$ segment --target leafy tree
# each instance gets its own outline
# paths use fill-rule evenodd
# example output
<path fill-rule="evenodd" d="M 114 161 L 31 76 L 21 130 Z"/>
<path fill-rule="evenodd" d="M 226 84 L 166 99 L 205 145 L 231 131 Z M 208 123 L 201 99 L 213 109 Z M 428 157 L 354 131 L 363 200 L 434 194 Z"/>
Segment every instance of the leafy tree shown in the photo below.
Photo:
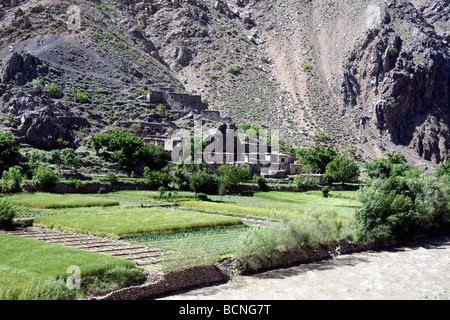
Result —
<path fill-rule="evenodd" d="M 358 198 L 362 205 L 355 215 L 361 238 L 367 241 L 389 242 L 393 240 L 408 239 L 414 236 L 428 231 L 437 225 L 444 226 L 450 224 L 450 215 L 447 207 L 448 201 L 439 184 L 435 179 L 423 174 L 419 177 L 409 178 L 398 176 L 392 176 L 386 179 L 380 178 L 372 180 L 370 184 L 358 190 Z"/>
<path fill-rule="evenodd" d="M 19 164 L 19 148 L 11 132 L 8 131 L 0 133 L 0 172 L 2 172 L 9 169 L 9 168 Z"/>
<path fill-rule="evenodd" d="M 440 177 L 446 175 L 450 175 L 450 161 L 446 161 L 446 162 L 441 164 L 437 169 L 436 172 L 436 176 Z"/>
<path fill-rule="evenodd" d="M 48 161 L 51 163 L 56 164 L 59 168 L 59 166 L 63 165 L 63 161 L 61 151 L 57 149 L 53 149 L 50 153 L 48 157 Z"/>
<path fill-rule="evenodd" d="M 400 153 L 396 152 L 392 152 L 387 154 L 387 158 L 377 158 L 368 163 L 366 163 L 364 167 L 370 178 L 388 178 L 392 176 L 418 176 L 422 173 L 415 167 L 408 164 L 405 157 Z"/>
<path fill-rule="evenodd" d="M 108 145 L 108 135 L 97 133 L 99 134 L 93 134 L 89 139 L 89 143 L 91 147 L 95 149 L 97 155 L 99 154 L 99 150 L 104 147 L 107 147 Z"/>
<path fill-rule="evenodd" d="M 167 173 L 160 171 L 156 171 L 152 170 L 148 167 L 144 167 L 144 176 L 148 185 L 152 188 L 156 190 L 160 189 L 162 187 L 165 189 L 167 189 L 171 181 L 170 177 Z"/>
<path fill-rule="evenodd" d="M 198 193 L 202 193 L 211 194 L 216 193 L 218 188 L 218 179 L 216 175 L 212 174 L 206 170 L 200 170 L 190 176 L 189 181 L 189 185 L 190 189 L 194 192 L 196 197 Z"/>
<path fill-rule="evenodd" d="M 166 166 L 168 161 L 168 154 L 164 147 L 151 144 L 152 145 L 146 146 L 144 146 L 142 150 L 142 156 L 144 160 L 148 167 L 154 170 L 160 170 Z"/>
<path fill-rule="evenodd" d="M 120 133 L 118 129 L 114 130 L 110 130 L 106 133 L 100 134 L 95 134 L 91 136 L 90 141 L 91 146 L 98 152 L 102 147 L 106 147 L 108 151 L 112 152 L 111 157 L 114 161 L 118 163 L 126 170 L 130 172 L 142 158 L 144 150 L 144 145 L 143 138 L 136 136 L 129 132 Z"/>
<path fill-rule="evenodd" d="M 44 152 L 41 151 L 36 149 L 33 149 L 28 155 L 28 166 L 33 170 L 38 167 L 41 163 L 45 163 L 46 158 Z"/>
<path fill-rule="evenodd" d="M 218 184 L 218 193 L 220 196 L 222 201 L 223 196 L 228 192 L 228 191 L 226 186 L 222 179 L 222 177 L 219 177 L 218 180 L 219 181 Z"/>
<path fill-rule="evenodd" d="M 32 184 L 37 187 L 43 189 L 47 189 L 52 187 L 55 186 L 59 179 L 52 168 L 51 169 L 48 165 L 42 164 L 34 171 L 32 179 Z"/>
<path fill-rule="evenodd" d="M 21 185 L 23 178 L 21 170 L 21 167 L 17 166 L 13 167 L 10 167 L 8 171 L 4 171 L 3 174 L 2 178 L 0 182 L 1 190 L 3 192 L 9 193 L 20 192 L 21 190 Z"/>
<path fill-rule="evenodd" d="M 337 151 L 328 146 L 326 149 L 324 146 L 318 146 L 311 149 L 297 149 L 296 153 L 300 163 L 310 165 L 316 173 L 324 174 L 326 170 L 326 166 L 338 155 Z"/>
<path fill-rule="evenodd" d="M 340 155 L 336 157 L 327 165 L 324 177 L 324 180 L 328 183 L 339 182 L 343 183 L 348 182 L 353 182 L 357 180 L 359 175 L 360 170 L 358 165 L 351 159 Z"/>
<path fill-rule="evenodd" d="M 229 190 L 239 185 L 240 183 L 245 182 L 249 179 L 249 172 L 246 168 L 234 165 L 230 165 L 224 164 L 224 165 L 219 166 L 218 171 L 223 175 L 222 180 Z"/>
<path fill-rule="evenodd" d="M 63 164 L 68 167 L 72 170 L 76 171 L 83 166 L 83 161 L 77 155 L 76 157 L 75 151 L 71 148 L 66 148 L 61 151 L 61 152 L 63 159 Z"/>

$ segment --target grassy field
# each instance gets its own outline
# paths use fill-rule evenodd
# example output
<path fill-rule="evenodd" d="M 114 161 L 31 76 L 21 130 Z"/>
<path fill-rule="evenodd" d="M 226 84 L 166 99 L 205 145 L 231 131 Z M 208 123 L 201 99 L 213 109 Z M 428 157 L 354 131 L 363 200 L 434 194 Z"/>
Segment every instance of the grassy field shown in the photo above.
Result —
<path fill-rule="evenodd" d="M 148 234 L 138 235 L 127 237 L 125 240 L 130 242 L 168 250 L 172 250 L 190 254 L 210 254 L 220 256 L 231 254 L 235 246 L 240 240 L 241 236 L 247 233 L 252 228 L 245 225 L 237 225 L 235 226 L 208 228 L 186 231 L 171 232 Z"/>
<path fill-rule="evenodd" d="M 330 192 L 330 197 L 324 198 L 320 191 L 298 192 L 252 192 L 245 195 L 217 196 L 209 195 L 210 201 L 198 201 L 193 192 L 177 192 L 165 193 L 163 197 L 156 191 L 122 191 L 108 194 L 64 195 L 41 193 L 25 193 L 5 196 L 23 212 L 21 216 L 33 216 L 35 225 L 80 232 L 89 232 L 96 235 L 120 238 L 125 241 L 182 253 L 164 271 L 170 271 L 201 263 L 210 263 L 226 256 L 243 257 L 257 266 L 279 253 L 279 248 L 299 248 L 303 245 L 313 245 L 346 237 L 352 234 L 352 224 L 356 210 L 360 205 L 356 198 L 356 192 Z M 119 286 L 136 278 L 136 272 L 127 273 L 123 270 L 135 270 L 131 262 L 73 249 L 32 240 L 1 235 L 0 240 L 2 251 L 0 258 L 0 299 L 72 299 L 80 297 L 80 292 L 69 292 L 62 280 L 67 276 L 66 271 L 68 265 L 79 265 L 84 276 L 94 279 L 96 291 L 104 281 L 107 287 Z M 242 223 L 241 216 L 251 216 L 277 218 L 284 223 L 278 223 L 271 228 L 249 226 Z"/>
<path fill-rule="evenodd" d="M 142 272 L 136 268 L 135 263 L 114 257 L 99 254 L 25 238 L 0 234 L 0 245 L 2 254 L 0 256 L 0 299 L 4 300 L 23 299 L 29 300 L 36 299 L 72 299 L 92 290 L 101 290 L 116 288 L 144 279 Z M 72 265 L 79 266 L 82 280 L 89 277 L 103 278 L 102 284 L 96 283 L 96 288 L 91 287 L 81 288 L 84 290 L 69 290 L 66 285 L 64 279 L 72 274 L 66 271 Z"/>
<path fill-rule="evenodd" d="M 81 195 L 67 195 L 44 193 L 20 193 L 6 197 L 15 205 L 28 208 L 44 209 L 68 208 L 102 206 L 115 206 L 119 205 L 119 201 L 85 196 Z"/>
<path fill-rule="evenodd" d="M 147 233 L 200 228 L 241 224 L 241 220 L 238 218 L 221 216 L 202 213 L 185 211 L 170 209 L 162 207 L 152 207 L 146 208 L 127 206 L 121 206 L 119 207 L 102 207 L 80 208 L 72 208 L 55 211 L 63 213 L 59 215 L 40 216 L 35 219 L 35 224 L 67 230 L 74 231 L 88 231 L 93 234 L 117 237 L 141 233 Z"/>

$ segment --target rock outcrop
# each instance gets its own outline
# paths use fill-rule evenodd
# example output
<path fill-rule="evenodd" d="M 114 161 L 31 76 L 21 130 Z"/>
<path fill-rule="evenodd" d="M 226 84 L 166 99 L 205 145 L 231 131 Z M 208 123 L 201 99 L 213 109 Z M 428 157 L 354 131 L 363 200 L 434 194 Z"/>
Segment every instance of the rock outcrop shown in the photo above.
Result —
<path fill-rule="evenodd" d="M 383 8 L 384 18 L 381 25 L 369 30 L 362 45 L 351 53 L 343 73 L 342 88 L 342 99 L 347 108 L 362 107 L 365 114 L 373 120 L 372 126 L 380 135 L 386 135 L 393 143 L 408 146 L 425 159 L 438 163 L 449 158 L 450 142 L 449 128 L 450 124 L 450 53 L 449 46 L 427 21 L 420 12 L 409 3 L 391 1 Z M 430 18 L 433 11 L 427 11 Z M 403 29 L 407 25 L 409 30 Z"/>
<path fill-rule="evenodd" d="M 71 133 L 55 115 L 50 109 L 47 108 L 39 111 L 25 113 L 21 119 L 21 124 L 15 133 L 19 138 L 20 142 L 29 144 L 36 148 L 45 149 L 53 149 L 59 147 L 58 139 L 63 139 L 63 141 L 73 142 L 74 138 Z"/>

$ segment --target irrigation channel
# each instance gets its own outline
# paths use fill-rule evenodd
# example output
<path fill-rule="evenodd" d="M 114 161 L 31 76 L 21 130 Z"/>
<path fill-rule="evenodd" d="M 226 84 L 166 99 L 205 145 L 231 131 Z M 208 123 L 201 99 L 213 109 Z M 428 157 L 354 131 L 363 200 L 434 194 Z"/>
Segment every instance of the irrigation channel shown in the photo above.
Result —
<path fill-rule="evenodd" d="M 282 269 L 274 270 L 251 276 L 236 277 L 224 284 L 202 288 L 162 298 L 169 300 L 207 300 L 211 299 L 218 300 L 339 300 L 418 300 L 426 299 L 435 300 L 448 300 L 450 296 L 450 235 L 436 237 L 381 251 L 371 251 L 342 255 L 328 260 Z"/>

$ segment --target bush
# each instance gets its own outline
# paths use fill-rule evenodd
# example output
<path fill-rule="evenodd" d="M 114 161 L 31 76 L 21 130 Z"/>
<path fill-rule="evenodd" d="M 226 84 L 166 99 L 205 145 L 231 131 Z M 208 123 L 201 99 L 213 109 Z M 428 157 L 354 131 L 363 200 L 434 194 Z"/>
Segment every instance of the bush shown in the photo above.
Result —
<path fill-rule="evenodd" d="M 60 90 L 53 84 L 51 84 L 46 87 L 45 91 L 49 93 L 54 97 L 59 97 L 60 93 Z"/>
<path fill-rule="evenodd" d="M 440 177 L 445 175 L 449 175 L 450 177 L 450 161 L 446 161 L 446 162 L 441 164 L 437 169 L 436 172 L 436 176 Z"/>
<path fill-rule="evenodd" d="M 309 187 L 313 187 L 317 186 L 317 182 L 316 179 L 312 178 L 306 178 L 298 176 L 296 176 L 293 183 L 296 186 L 299 188 Z"/>
<path fill-rule="evenodd" d="M 21 168 L 16 166 L 17 167 L 11 167 L 8 171 L 4 171 L 2 178 L 0 182 L 1 190 L 3 192 L 9 193 L 20 192 L 21 190 L 21 184 L 23 179 L 22 175 Z"/>
<path fill-rule="evenodd" d="M 157 112 L 163 117 L 165 117 L 166 113 L 166 107 L 162 104 L 158 104 L 156 107 Z"/>
<path fill-rule="evenodd" d="M 19 148 L 11 132 L 2 132 L 0 135 L 0 172 L 4 172 L 4 171 L 9 169 L 9 168 L 19 164 Z"/>
<path fill-rule="evenodd" d="M 84 185 L 82 180 L 78 179 L 69 179 L 67 182 L 67 184 L 76 188 L 77 189 L 79 189 L 83 187 L 83 185 Z"/>
<path fill-rule="evenodd" d="M 152 171 L 150 168 L 146 167 L 144 169 L 144 176 L 146 180 L 146 183 L 151 187 L 156 190 L 162 187 L 162 188 L 167 189 L 171 181 L 170 177 L 167 173 L 159 171 Z"/>
<path fill-rule="evenodd" d="M 10 203 L 8 199 L 0 199 L 0 229 L 2 229 L 9 228 L 13 226 L 13 220 L 17 214 L 18 211 L 16 207 Z"/>
<path fill-rule="evenodd" d="M 85 103 L 89 101 L 89 96 L 87 92 L 81 92 L 77 91 L 77 101 L 81 103 Z"/>
<path fill-rule="evenodd" d="M 43 87 L 43 79 L 40 77 L 31 81 L 32 92 L 35 93 L 40 93 L 42 91 Z"/>
<path fill-rule="evenodd" d="M 235 64 L 231 64 L 227 69 L 227 71 L 234 74 L 240 72 L 240 68 L 239 66 Z"/>
<path fill-rule="evenodd" d="M 116 183 L 118 182 L 118 178 L 116 174 L 113 172 L 109 172 L 102 178 L 101 179 L 102 181 L 106 181 L 112 184 Z"/>
<path fill-rule="evenodd" d="M 201 201 L 207 201 L 209 200 L 207 194 L 202 193 L 198 193 L 200 194 L 197 194 L 196 198 Z"/>
<path fill-rule="evenodd" d="M 375 179 L 368 185 L 358 191 L 358 199 L 362 203 L 362 207 L 357 211 L 355 216 L 359 229 L 361 239 L 368 241 L 374 238 L 382 238 L 384 240 L 402 240 L 409 239 L 420 233 L 425 233 L 432 228 L 450 224 L 449 211 L 446 207 L 448 203 L 448 197 L 446 197 L 437 181 L 432 178 L 422 174 L 419 178 L 407 178 L 400 176 L 393 176 L 387 179 Z M 379 234 L 375 237 L 374 234 Z"/>
<path fill-rule="evenodd" d="M 392 56 L 397 56 L 398 54 L 398 50 L 395 48 L 392 47 L 388 49 L 388 53 Z"/>
<path fill-rule="evenodd" d="M 257 183 L 261 191 L 262 190 L 267 190 L 267 179 L 265 177 L 259 176 L 254 176 L 253 179 L 254 182 Z"/>
<path fill-rule="evenodd" d="M 321 189 L 321 190 L 323 197 L 328 198 L 329 196 L 330 188 L 329 190 L 328 186 L 325 186 L 325 187 Z"/>
<path fill-rule="evenodd" d="M 35 171 L 32 178 L 32 183 L 35 187 L 43 189 L 47 189 L 52 187 L 56 185 L 58 183 L 59 179 L 53 169 L 46 165 L 41 164 Z"/>
<path fill-rule="evenodd" d="M 330 212 L 309 212 L 302 218 L 298 217 L 292 218 L 284 222 L 268 228 L 253 228 L 243 236 L 236 250 L 236 260 L 244 269 L 253 270 L 269 267 L 272 263 L 276 263 L 279 258 L 285 253 L 289 251 L 293 251 L 297 254 L 304 254 L 305 250 L 317 249 L 321 243 L 325 243 L 329 241 L 334 241 L 342 237 L 342 226 L 338 219 L 336 212 Z"/>

